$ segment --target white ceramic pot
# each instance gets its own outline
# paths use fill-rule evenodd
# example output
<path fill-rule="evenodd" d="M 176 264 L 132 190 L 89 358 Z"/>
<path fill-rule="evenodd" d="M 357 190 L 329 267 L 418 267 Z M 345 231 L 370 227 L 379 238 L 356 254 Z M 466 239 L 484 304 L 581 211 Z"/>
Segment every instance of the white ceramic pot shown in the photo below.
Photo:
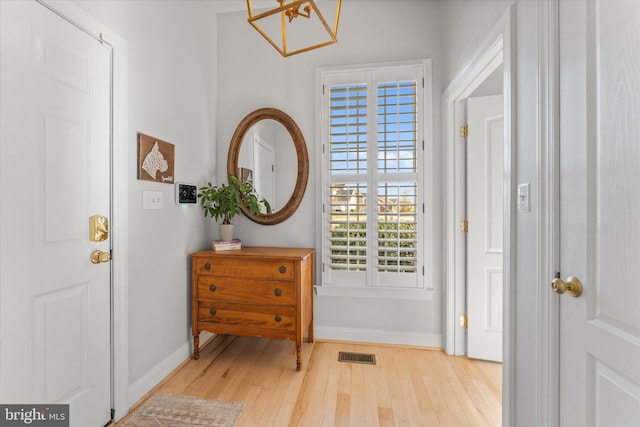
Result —
<path fill-rule="evenodd" d="M 232 224 L 220 224 L 219 227 L 220 232 L 221 240 L 226 241 L 231 240 L 233 239 L 234 227 L 236 227 Z"/>

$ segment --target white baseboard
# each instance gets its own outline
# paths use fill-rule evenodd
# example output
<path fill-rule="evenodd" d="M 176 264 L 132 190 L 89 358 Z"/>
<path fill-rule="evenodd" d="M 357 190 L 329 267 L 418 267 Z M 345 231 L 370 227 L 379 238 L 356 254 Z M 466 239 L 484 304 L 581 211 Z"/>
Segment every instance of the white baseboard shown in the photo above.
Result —
<path fill-rule="evenodd" d="M 129 385 L 128 396 L 128 409 L 137 403 L 150 391 L 164 379 L 190 356 L 191 352 L 191 346 L 190 342 L 186 342 L 170 355 L 150 369 L 148 372 L 135 382 Z M 127 414 L 128 410 L 123 415 Z"/>
<path fill-rule="evenodd" d="M 362 342 L 384 344 L 404 345 L 442 348 L 442 334 L 430 334 L 416 333 L 401 331 L 392 331 L 367 329 L 345 328 L 314 325 L 314 338 L 321 339 L 343 341 Z"/>

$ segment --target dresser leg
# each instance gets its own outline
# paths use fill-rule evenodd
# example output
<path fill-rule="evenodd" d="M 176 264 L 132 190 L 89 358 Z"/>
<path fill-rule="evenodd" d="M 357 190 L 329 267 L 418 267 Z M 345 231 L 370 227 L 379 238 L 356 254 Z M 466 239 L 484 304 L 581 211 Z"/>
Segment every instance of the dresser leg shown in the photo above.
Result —
<path fill-rule="evenodd" d="M 297 367 L 296 365 L 296 370 L 300 371 L 302 368 L 302 356 L 301 345 L 297 344 L 296 345 L 296 361 Z"/>
<path fill-rule="evenodd" d="M 194 359 L 197 360 L 199 359 L 199 352 L 200 354 L 199 347 L 199 336 L 194 336 Z"/>
<path fill-rule="evenodd" d="M 309 324 L 308 331 L 307 341 L 308 343 L 312 343 L 314 340 L 314 323 L 312 319 Z"/>

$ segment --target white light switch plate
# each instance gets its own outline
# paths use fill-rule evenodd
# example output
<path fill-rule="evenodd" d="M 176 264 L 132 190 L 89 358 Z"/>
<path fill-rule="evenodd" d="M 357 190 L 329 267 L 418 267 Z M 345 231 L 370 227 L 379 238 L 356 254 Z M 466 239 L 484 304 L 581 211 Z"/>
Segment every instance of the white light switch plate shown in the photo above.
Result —
<path fill-rule="evenodd" d="M 143 209 L 150 209 L 154 210 L 163 209 L 163 193 L 155 191 L 143 191 Z"/>
<path fill-rule="evenodd" d="M 517 188 L 517 212 L 530 212 L 530 186 L 529 182 L 524 184 L 519 184 Z"/>

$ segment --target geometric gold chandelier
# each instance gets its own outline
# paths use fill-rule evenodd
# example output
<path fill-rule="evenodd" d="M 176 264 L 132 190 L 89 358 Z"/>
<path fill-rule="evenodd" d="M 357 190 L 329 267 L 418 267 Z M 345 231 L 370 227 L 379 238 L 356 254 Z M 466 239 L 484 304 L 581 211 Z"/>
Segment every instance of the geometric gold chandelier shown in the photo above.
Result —
<path fill-rule="evenodd" d="M 279 4 L 275 8 L 253 15 L 252 0 L 247 0 L 248 21 L 282 56 L 286 57 L 336 43 L 341 4 L 341 0 L 334 0 L 320 1 L 318 6 L 317 0 L 274 0 Z"/>

